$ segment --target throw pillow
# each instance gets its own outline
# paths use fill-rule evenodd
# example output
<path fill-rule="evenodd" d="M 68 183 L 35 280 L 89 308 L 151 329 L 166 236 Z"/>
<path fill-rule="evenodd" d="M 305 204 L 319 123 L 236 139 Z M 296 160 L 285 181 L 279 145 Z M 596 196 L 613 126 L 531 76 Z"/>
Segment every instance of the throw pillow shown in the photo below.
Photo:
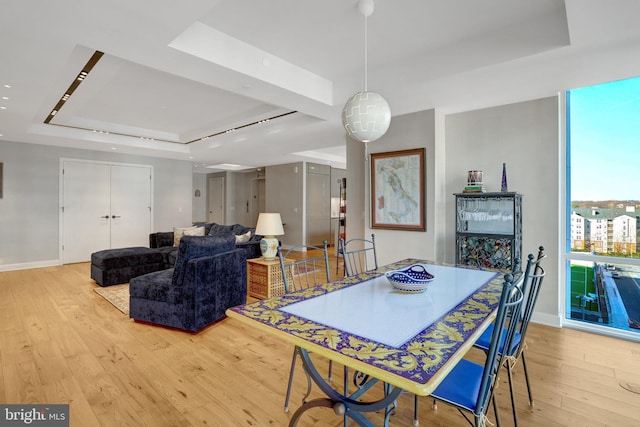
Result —
<path fill-rule="evenodd" d="M 185 227 L 179 228 L 181 227 L 175 227 L 173 228 L 174 236 L 173 246 L 176 247 L 178 246 L 181 238 L 187 230 L 193 230 L 197 228 L 199 228 L 195 226 L 191 226 L 193 227 Z"/>
<path fill-rule="evenodd" d="M 245 233 L 240 235 L 236 235 L 235 237 L 236 241 L 236 245 L 238 243 L 244 243 L 249 241 L 251 237 L 251 232 L 250 230 Z"/>
<path fill-rule="evenodd" d="M 201 226 L 198 226 L 192 229 L 188 229 L 184 231 L 184 236 L 204 236 L 205 234 L 205 227 Z"/>

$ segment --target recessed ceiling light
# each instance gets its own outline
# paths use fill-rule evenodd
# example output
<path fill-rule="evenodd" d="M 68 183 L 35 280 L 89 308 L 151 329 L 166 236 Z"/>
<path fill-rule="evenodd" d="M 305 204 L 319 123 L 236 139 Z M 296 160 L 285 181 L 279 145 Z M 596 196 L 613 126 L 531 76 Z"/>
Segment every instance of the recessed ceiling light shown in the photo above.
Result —
<path fill-rule="evenodd" d="M 4 100 L 8 100 L 9 98 L 5 96 L 3 96 L 2 99 Z"/>
<path fill-rule="evenodd" d="M 7 84 L 4 84 L 3 87 L 7 88 L 11 88 L 11 85 Z"/>
<path fill-rule="evenodd" d="M 0 109 L 5 110 L 8 108 L 5 106 L 0 106 Z"/>
<path fill-rule="evenodd" d="M 76 78 L 70 85 L 58 102 L 44 121 L 45 124 L 53 124 L 55 123 L 50 123 L 58 111 L 62 108 L 65 103 L 88 75 L 88 74 L 102 57 L 104 53 L 100 51 L 95 51 Z"/>
<path fill-rule="evenodd" d="M 115 147 L 110 148 L 113 150 L 117 150 L 117 148 Z"/>
<path fill-rule="evenodd" d="M 209 138 L 225 134 L 228 134 L 241 129 L 246 128 L 250 126 L 261 124 L 272 120 L 287 116 L 291 114 L 297 113 L 297 111 L 293 111 L 285 113 L 272 117 L 271 117 L 250 123 L 245 124 L 209 135 L 193 140 L 185 142 L 188 144 L 199 141 L 203 141 Z"/>

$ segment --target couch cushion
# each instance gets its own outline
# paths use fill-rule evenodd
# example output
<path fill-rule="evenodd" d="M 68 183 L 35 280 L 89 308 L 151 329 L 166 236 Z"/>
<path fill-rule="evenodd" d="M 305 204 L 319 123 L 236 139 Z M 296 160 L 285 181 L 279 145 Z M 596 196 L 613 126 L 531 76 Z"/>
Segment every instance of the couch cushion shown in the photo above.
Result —
<path fill-rule="evenodd" d="M 168 269 L 139 276 L 131 279 L 129 287 L 131 297 L 155 301 L 160 301 L 173 304 L 181 304 L 183 300 L 183 295 L 182 286 L 176 286 L 173 282 L 173 269 Z"/>
<path fill-rule="evenodd" d="M 161 263 L 163 262 L 163 255 L 154 249 L 142 247 L 132 247 L 128 248 L 110 249 L 92 253 L 91 258 L 91 264 L 104 270 L 118 268 L 140 266 L 138 265 Z"/>
<path fill-rule="evenodd" d="M 204 236 L 205 234 L 205 228 L 202 226 L 197 226 L 193 228 L 185 230 L 184 232 L 184 236 Z"/>
<path fill-rule="evenodd" d="M 236 243 L 244 243 L 249 241 L 251 237 L 252 234 L 251 230 L 250 230 L 243 234 L 235 235 Z"/>
<path fill-rule="evenodd" d="M 177 247 L 182 237 L 186 231 L 194 230 L 198 227 L 197 226 L 194 226 L 190 227 L 174 227 L 173 230 L 173 246 Z"/>
<path fill-rule="evenodd" d="M 163 246 L 156 249 L 158 251 L 163 254 L 163 261 L 166 268 L 173 267 L 175 263 L 176 256 L 178 248 L 171 245 L 167 246 Z"/>
<path fill-rule="evenodd" d="M 235 235 L 240 235 L 248 233 L 246 232 L 251 232 L 251 236 L 252 238 L 255 233 L 255 228 L 249 227 L 239 224 L 235 224 L 231 227 Z"/>
<path fill-rule="evenodd" d="M 196 226 L 200 226 L 204 227 L 205 230 L 204 235 L 209 235 L 210 233 L 211 227 L 216 224 L 215 223 L 197 222 L 196 222 L 192 224 Z"/>
<path fill-rule="evenodd" d="M 221 234 L 234 234 L 233 231 L 232 226 L 220 224 L 217 224 L 213 223 L 210 228 L 208 235 L 213 236 Z"/>
<path fill-rule="evenodd" d="M 181 240 L 178 249 L 173 276 L 173 280 L 176 285 L 181 286 L 183 282 L 187 264 L 189 260 L 202 257 L 209 256 L 229 251 L 235 249 L 235 236 L 231 233 L 209 236 L 184 236 Z"/>
<path fill-rule="evenodd" d="M 151 233 L 149 237 L 150 237 L 150 248 L 159 248 L 167 246 L 171 247 L 173 244 L 174 235 L 173 232 L 157 232 L 155 233 Z"/>

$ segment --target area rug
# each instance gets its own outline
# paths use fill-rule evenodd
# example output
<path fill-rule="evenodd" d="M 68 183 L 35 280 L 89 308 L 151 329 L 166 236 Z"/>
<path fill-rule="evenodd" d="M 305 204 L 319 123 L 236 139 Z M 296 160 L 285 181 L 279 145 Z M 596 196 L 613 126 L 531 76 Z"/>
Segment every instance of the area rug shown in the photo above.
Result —
<path fill-rule="evenodd" d="M 104 298 L 123 313 L 127 315 L 129 314 L 129 284 L 123 284 L 121 285 L 117 285 L 105 287 L 94 288 L 94 291 Z"/>

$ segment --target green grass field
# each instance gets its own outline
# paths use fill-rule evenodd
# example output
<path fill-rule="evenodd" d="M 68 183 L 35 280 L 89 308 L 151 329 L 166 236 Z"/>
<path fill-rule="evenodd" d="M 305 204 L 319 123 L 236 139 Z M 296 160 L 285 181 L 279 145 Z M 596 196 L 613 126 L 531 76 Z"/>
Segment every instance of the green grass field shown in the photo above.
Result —
<path fill-rule="evenodd" d="M 595 289 L 593 268 L 577 265 L 571 265 L 570 269 L 571 271 L 571 291 L 570 295 L 571 303 L 571 307 L 580 307 L 581 303 L 577 296 L 580 295 L 592 293 L 596 293 Z M 586 291 L 585 288 L 585 283 L 586 285 Z"/>

